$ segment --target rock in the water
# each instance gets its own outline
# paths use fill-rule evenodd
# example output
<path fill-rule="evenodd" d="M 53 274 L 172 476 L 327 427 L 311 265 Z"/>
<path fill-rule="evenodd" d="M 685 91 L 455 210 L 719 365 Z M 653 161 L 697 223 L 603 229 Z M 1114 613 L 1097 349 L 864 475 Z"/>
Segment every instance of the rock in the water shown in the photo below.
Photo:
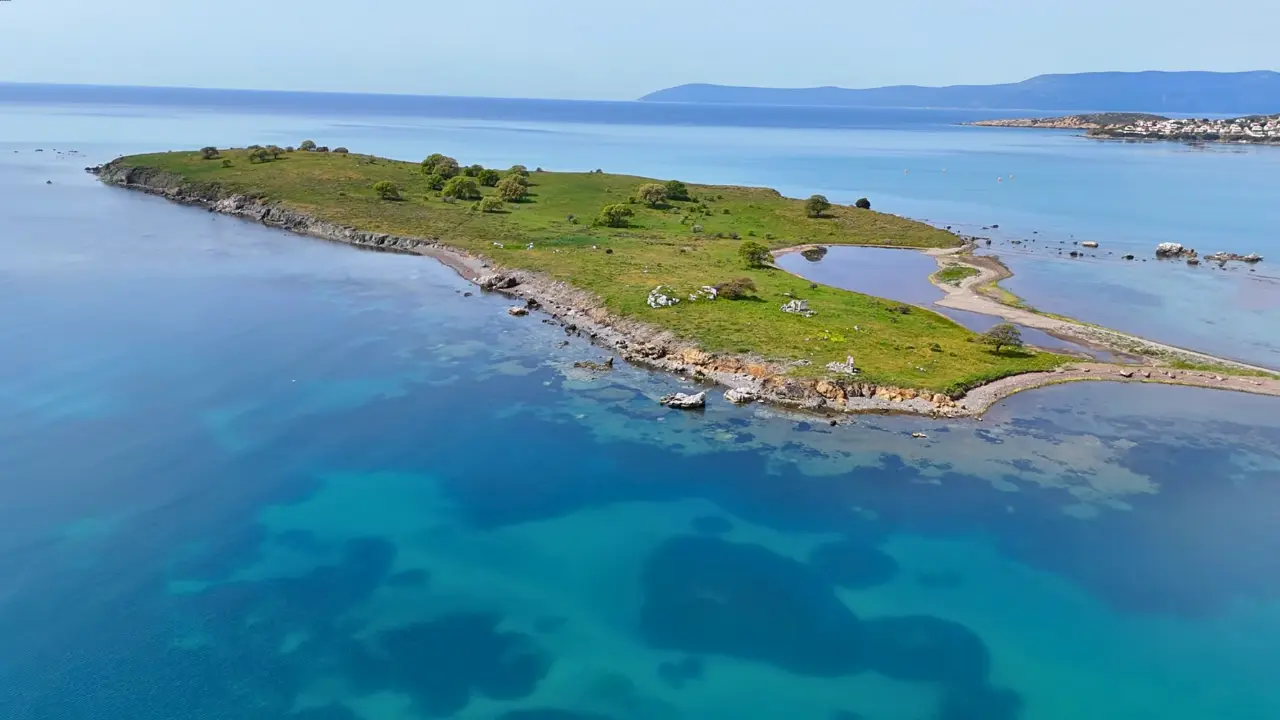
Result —
<path fill-rule="evenodd" d="M 1095 241 L 1085 241 L 1080 244 L 1086 248 L 1095 248 L 1099 247 L 1099 243 Z"/>
<path fill-rule="evenodd" d="M 751 388 L 744 387 L 740 388 L 733 388 L 724 393 L 725 400 L 735 404 L 745 404 L 753 402 L 758 399 L 757 393 Z"/>
<path fill-rule="evenodd" d="M 519 282 L 515 277 L 499 273 L 482 276 L 476 280 L 482 289 L 489 290 L 495 290 L 508 289 L 516 286 Z"/>
<path fill-rule="evenodd" d="M 780 307 L 781 311 L 783 312 L 801 315 L 805 317 L 813 317 L 817 312 L 810 309 L 806 300 L 792 299 Z"/>
<path fill-rule="evenodd" d="M 1156 254 L 1157 257 L 1182 257 L 1186 256 L 1193 257 L 1197 254 L 1194 249 L 1186 248 L 1182 244 L 1173 242 L 1164 242 L 1157 245 Z"/>
<path fill-rule="evenodd" d="M 592 361 L 580 361 L 574 363 L 574 367 L 577 368 L 603 372 L 613 370 L 614 360 L 611 356 L 604 363 L 599 363 Z"/>
<path fill-rule="evenodd" d="M 1257 254 L 1241 255 L 1236 253 L 1218 252 L 1204 257 L 1204 259 L 1209 261 L 1223 263 L 1230 261 L 1246 262 L 1251 264 L 1261 262 L 1263 258 Z"/>
<path fill-rule="evenodd" d="M 507 312 L 510 315 L 519 317 L 528 315 L 528 309 L 524 307 L 518 306 L 513 306 L 508 308 Z"/>
<path fill-rule="evenodd" d="M 680 302 L 679 298 L 667 295 L 662 292 L 663 286 L 659 285 L 649 292 L 647 299 L 648 306 L 655 309 L 659 308 L 670 307 Z"/>
<path fill-rule="evenodd" d="M 692 395 L 681 393 L 674 393 L 664 396 L 660 399 L 660 403 L 668 407 L 680 409 L 695 409 L 705 407 L 706 401 L 706 390 Z"/>

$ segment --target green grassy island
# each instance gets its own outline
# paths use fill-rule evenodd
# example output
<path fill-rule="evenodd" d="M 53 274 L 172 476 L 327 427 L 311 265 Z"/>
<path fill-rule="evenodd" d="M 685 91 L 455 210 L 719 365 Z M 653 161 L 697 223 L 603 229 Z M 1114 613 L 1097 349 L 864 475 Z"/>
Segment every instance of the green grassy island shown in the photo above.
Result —
<path fill-rule="evenodd" d="M 593 171 L 584 173 L 529 171 L 519 167 L 494 173 L 435 155 L 420 165 L 340 151 L 202 150 L 121 157 L 108 167 L 143 170 L 177 179 L 183 191 L 204 197 L 248 196 L 335 224 L 364 231 L 429 239 L 507 270 L 531 271 L 589 292 L 610 315 L 656 327 L 708 353 L 732 355 L 784 368 L 789 377 L 812 378 L 829 374 L 825 365 L 852 357 L 858 369 L 857 382 L 954 395 L 1002 377 L 1057 367 L 1069 359 L 1058 354 L 1006 347 L 998 351 L 955 322 L 927 309 L 815 284 L 772 266 L 760 247 L 752 258 L 742 247 L 757 243 L 770 251 L 801 245 L 869 245 L 927 249 L 959 246 L 958 237 L 925 224 L 868 209 L 786 198 L 772 189 L 698 185 Z M 657 287 L 681 302 L 668 307 L 650 307 L 649 294 Z M 793 299 L 806 301 L 813 316 L 783 312 L 779 308 Z M 737 286 L 711 301 L 700 289 L 731 284 Z"/>

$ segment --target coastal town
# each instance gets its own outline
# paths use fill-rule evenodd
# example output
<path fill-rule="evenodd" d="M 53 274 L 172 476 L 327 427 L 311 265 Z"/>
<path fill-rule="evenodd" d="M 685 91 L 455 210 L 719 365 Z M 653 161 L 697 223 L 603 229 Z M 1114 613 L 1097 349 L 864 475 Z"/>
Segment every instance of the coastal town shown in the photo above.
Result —
<path fill-rule="evenodd" d="M 1266 116 L 1252 116 L 1229 119 L 1180 118 L 1144 119 L 1121 125 L 1111 125 L 1089 130 L 1088 136 L 1095 137 L 1183 140 L 1188 141 L 1258 143 L 1280 143 L 1280 114 Z"/>
<path fill-rule="evenodd" d="M 1036 118 L 1018 118 L 978 121 L 971 125 L 990 127 L 1086 130 L 1086 137 L 1108 139 L 1167 140 L 1190 142 L 1212 142 L 1266 144 L 1280 144 L 1280 114 L 1247 116 L 1227 119 L 1187 118 L 1175 118 L 1143 113 L 1097 113 L 1060 117 Z"/>

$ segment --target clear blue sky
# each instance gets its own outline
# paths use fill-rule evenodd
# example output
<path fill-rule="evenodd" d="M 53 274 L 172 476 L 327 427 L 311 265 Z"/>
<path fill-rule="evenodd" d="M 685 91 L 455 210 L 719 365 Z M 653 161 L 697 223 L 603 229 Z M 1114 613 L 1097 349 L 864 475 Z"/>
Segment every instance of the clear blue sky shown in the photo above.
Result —
<path fill-rule="evenodd" d="M 691 82 L 778 86 L 1003 83 L 1046 72 L 1161 69 L 1242 70 L 1279 69 L 1274 30 L 1280 26 L 1280 8 L 1275 0 L 931 0 L 767 2 L 763 0 L 470 0 L 12 0 L 0 3 L 0 81 L 124 84 L 604 99 L 630 99 L 659 88 Z"/>

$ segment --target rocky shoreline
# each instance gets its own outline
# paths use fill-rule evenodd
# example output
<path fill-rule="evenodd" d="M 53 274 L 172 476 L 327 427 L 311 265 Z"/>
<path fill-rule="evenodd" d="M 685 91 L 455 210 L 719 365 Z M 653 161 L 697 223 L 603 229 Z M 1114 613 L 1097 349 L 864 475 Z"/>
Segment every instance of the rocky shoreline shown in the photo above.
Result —
<path fill-rule="evenodd" d="M 332 223 L 273 203 L 190 184 L 178 176 L 148 168 L 129 167 L 114 162 L 87 169 L 106 184 L 160 196 L 170 200 L 309 236 L 371 249 L 428 256 L 437 259 L 483 289 L 525 301 L 525 308 L 546 314 L 543 322 L 559 324 L 568 335 L 583 337 L 633 363 L 725 386 L 731 402 L 756 401 L 820 412 L 892 412 L 944 417 L 978 416 L 999 400 L 1022 390 L 1073 380 L 1099 380 L 1198 383 L 1192 377 L 1169 378 L 1124 374 L 1126 366 L 1070 365 L 1053 372 L 1029 373 L 999 380 L 954 397 L 907 388 L 874 385 L 847 378 L 800 378 L 789 375 L 789 367 L 758 358 L 708 352 L 642 322 L 618 317 L 606 311 L 592 294 L 533 272 L 507 270 L 491 265 L 485 258 L 465 253 L 434 238 L 419 238 L 368 232 Z M 1258 385 L 1224 388 L 1280 395 L 1280 381 L 1264 381 Z"/>

